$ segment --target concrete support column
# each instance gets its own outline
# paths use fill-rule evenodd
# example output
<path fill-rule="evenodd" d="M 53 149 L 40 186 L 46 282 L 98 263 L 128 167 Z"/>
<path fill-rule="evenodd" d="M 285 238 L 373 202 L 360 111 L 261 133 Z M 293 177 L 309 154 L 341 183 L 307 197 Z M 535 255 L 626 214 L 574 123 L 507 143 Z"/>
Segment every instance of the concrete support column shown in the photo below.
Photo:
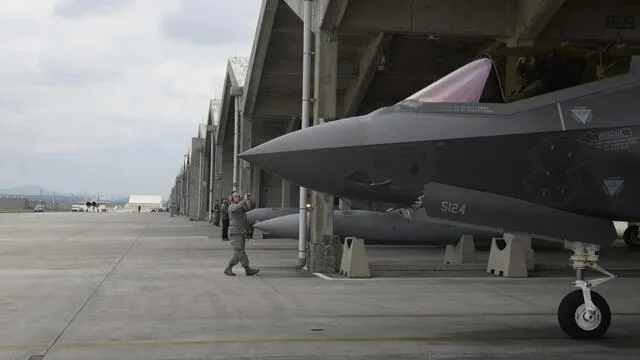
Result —
<path fill-rule="evenodd" d="M 201 140 L 202 146 L 201 152 L 200 181 L 200 191 L 199 198 L 200 202 L 199 221 L 210 220 L 208 215 L 209 211 L 209 148 L 206 147 L 206 139 L 202 138 Z"/>
<path fill-rule="evenodd" d="M 180 184 L 179 175 L 176 177 L 174 189 L 173 200 L 174 211 L 177 213 L 179 208 L 180 190 Z"/>
<path fill-rule="evenodd" d="M 177 211 L 177 215 L 181 215 L 183 210 L 183 201 L 184 203 L 183 197 L 184 199 L 183 192 L 183 178 L 182 173 L 179 177 L 178 181 L 177 196 L 177 204 L 178 208 Z"/>
<path fill-rule="evenodd" d="M 181 181 L 181 196 L 182 200 L 181 205 L 181 215 L 186 216 L 187 214 L 187 176 L 188 166 L 185 166 L 185 168 Z"/>
<path fill-rule="evenodd" d="M 174 185 L 172 190 L 172 194 L 171 196 L 174 213 L 177 211 L 178 207 L 178 201 L 179 187 L 179 183 L 178 176 L 176 176 L 176 181 L 175 179 Z"/>
<path fill-rule="evenodd" d="M 251 173 L 252 179 L 252 196 L 254 200 L 256 207 L 262 207 L 261 198 L 261 193 L 260 189 L 262 188 L 262 184 L 261 169 L 253 165 Z"/>
<path fill-rule="evenodd" d="M 189 154 L 185 154 L 185 165 L 182 180 L 182 196 L 181 215 L 188 216 L 188 195 L 189 195 L 188 191 L 189 167 L 190 169 L 189 160 Z"/>
<path fill-rule="evenodd" d="M 215 155 L 214 168 L 215 166 L 214 173 L 214 200 L 220 200 L 223 196 L 223 145 L 221 144 L 216 144 Z"/>
<path fill-rule="evenodd" d="M 314 109 L 314 126 L 326 121 L 330 121 L 336 119 L 337 97 L 337 65 L 338 43 L 337 34 L 327 30 L 317 29 L 315 40 L 314 91 L 315 98 Z M 311 198 L 312 209 L 311 214 L 310 245 L 307 257 L 307 268 L 312 272 L 330 273 L 335 271 L 335 245 L 333 237 L 333 197 L 327 194 L 311 191 Z M 315 14 L 321 13 L 320 9 L 316 8 Z"/>
<path fill-rule="evenodd" d="M 174 214 L 177 212 L 179 204 L 178 202 L 179 200 L 179 181 L 177 177 L 176 180 L 173 190 L 172 195 L 172 203 Z"/>
<path fill-rule="evenodd" d="M 237 156 L 240 151 L 241 145 L 241 129 L 243 118 L 242 120 L 241 108 L 243 92 L 243 88 L 238 86 L 232 86 L 230 92 L 234 103 L 233 107 L 234 111 L 234 137 L 233 144 L 234 148 L 233 153 L 233 164 L 232 187 L 232 191 L 239 191 L 239 174 L 240 168 L 239 159 Z"/>
<path fill-rule="evenodd" d="M 239 161 L 239 188 L 242 194 L 253 191 L 251 173 L 253 165 L 245 160 L 241 159 Z M 249 150 L 252 146 L 252 122 L 250 118 L 245 118 L 243 117 L 241 121 L 240 148 L 239 153 Z"/>
<path fill-rule="evenodd" d="M 176 191 L 176 215 L 180 215 L 182 211 L 182 177 L 183 176 L 179 175 L 177 180 Z"/>
<path fill-rule="evenodd" d="M 190 220 L 197 221 L 202 220 L 204 212 L 202 208 L 202 179 L 201 170 L 202 152 L 204 149 L 203 140 L 198 138 L 192 138 L 192 151 L 188 174 L 189 178 L 188 183 L 188 215 Z"/>
<path fill-rule="evenodd" d="M 209 143 L 209 147 L 205 149 L 205 153 L 207 153 L 207 170 L 206 174 L 207 180 L 207 201 L 208 199 L 207 208 L 208 209 L 207 220 L 213 223 L 214 215 L 212 211 L 215 203 L 215 192 L 214 188 L 215 180 L 215 167 L 214 163 L 215 159 L 215 128 L 211 124 L 208 128 Z"/>
<path fill-rule="evenodd" d="M 282 200 L 281 207 L 290 207 L 292 202 L 291 193 L 291 183 L 283 179 L 282 182 Z"/>

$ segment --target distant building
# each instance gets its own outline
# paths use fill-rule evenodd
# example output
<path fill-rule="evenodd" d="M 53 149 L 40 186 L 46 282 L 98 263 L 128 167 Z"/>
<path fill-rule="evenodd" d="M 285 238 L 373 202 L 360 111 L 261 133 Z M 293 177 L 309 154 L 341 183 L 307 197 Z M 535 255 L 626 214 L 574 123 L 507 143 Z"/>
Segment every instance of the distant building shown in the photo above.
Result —
<path fill-rule="evenodd" d="M 20 197 L 0 197 L 0 209 L 5 210 L 24 210 L 29 209 L 28 199 Z"/>
<path fill-rule="evenodd" d="M 162 200 L 162 196 L 148 195 L 131 195 L 125 207 L 133 211 L 138 211 L 138 207 L 141 207 L 141 212 L 149 212 L 154 209 L 162 208 L 163 203 Z"/>

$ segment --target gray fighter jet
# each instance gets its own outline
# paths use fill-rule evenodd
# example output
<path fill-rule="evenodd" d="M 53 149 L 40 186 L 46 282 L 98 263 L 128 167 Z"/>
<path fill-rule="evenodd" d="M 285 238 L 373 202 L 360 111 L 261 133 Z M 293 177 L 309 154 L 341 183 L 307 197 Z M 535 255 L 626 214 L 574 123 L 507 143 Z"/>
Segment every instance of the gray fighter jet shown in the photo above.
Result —
<path fill-rule="evenodd" d="M 342 236 L 353 236 L 365 239 L 366 241 L 406 243 L 416 243 L 434 245 L 456 244 L 460 239 L 461 235 L 466 234 L 474 235 L 474 240 L 488 245 L 492 238 L 503 235 L 497 232 L 472 229 L 466 229 L 455 226 L 420 220 L 409 220 L 397 211 L 382 212 L 367 210 L 334 210 L 334 234 Z M 256 223 L 252 226 L 275 237 L 286 238 L 299 238 L 299 217 L 296 213 Z"/>
<path fill-rule="evenodd" d="M 569 259 L 576 272 L 575 290 L 562 299 L 558 309 L 558 322 L 569 337 L 585 339 L 601 337 L 609 329 L 611 310 L 603 297 L 590 289 L 616 277 L 597 265 L 600 247 L 609 245 L 617 238 L 612 220 L 639 222 L 640 212 L 636 200 L 640 194 L 640 170 L 638 136 L 640 122 L 635 115 L 640 113 L 640 73 L 628 72 L 587 82 L 562 70 L 573 69 L 576 64 L 520 73 L 523 79 L 545 81 L 542 93 L 509 102 L 502 89 L 499 67 L 491 58 L 479 58 L 463 66 L 395 105 L 379 109 L 369 114 L 326 123 L 289 133 L 242 153 L 240 157 L 295 184 L 339 197 L 399 202 L 414 209 L 416 216 L 459 225 L 499 230 L 560 242 L 575 254 Z M 605 278 L 585 281 L 583 271 L 589 268 L 605 274 Z"/>
<path fill-rule="evenodd" d="M 277 208 L 256 208 L 246 213 L 249 225 L 255 225 L 256 221 L 260 221 L 260 222 L 275 218 L 292 214 L 295 214 L 299 212 L 299 208 L 292 208 L 288 207 L 282 208 Z"/>

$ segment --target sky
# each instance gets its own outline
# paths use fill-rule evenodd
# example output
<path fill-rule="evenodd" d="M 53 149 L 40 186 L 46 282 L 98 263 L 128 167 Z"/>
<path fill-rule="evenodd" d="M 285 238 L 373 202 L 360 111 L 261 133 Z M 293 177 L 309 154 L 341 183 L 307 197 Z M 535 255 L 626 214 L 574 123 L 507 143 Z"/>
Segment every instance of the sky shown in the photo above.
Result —
<path fill-rule="evenodd" d="M 207 117 L 209 100 L 221 95 L 228 57 L 250 57 L 262 1 L 258 0 L 1 0 L 0 5 L 0 153 L 0 189 L 26 185 L 39 185 L 51 191 L 100 193 L 124 195 L 135 194 L 161 195 L 166 199 L 198 127 Z"/>

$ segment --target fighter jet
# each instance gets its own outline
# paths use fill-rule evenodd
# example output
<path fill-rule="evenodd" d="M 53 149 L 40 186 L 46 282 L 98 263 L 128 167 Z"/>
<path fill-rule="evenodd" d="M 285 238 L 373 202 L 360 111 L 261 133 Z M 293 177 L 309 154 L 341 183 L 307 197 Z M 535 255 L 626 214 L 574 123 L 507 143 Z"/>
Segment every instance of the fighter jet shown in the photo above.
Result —
<path fill-rule="evenodd" d="M 334 234 L 342 236 L 353 236 L 370 241 L 380 241 L 402 243 L 415 243 L 437 245 L 456 244 L 460 239 L 461 235 L 466 234 L 473 235 L 475 240 L 489 245 L 493 237 L 499 237 L 503 235 L 497 232 L 472 229 L 466 229 L 455 226 L 420 220 L 409 220 L 397 211 L 382 212 L 367 210 L 334 210 Z M 299 217 L 296 213 L 259 222 L 253 225 L 255 229 L 258 229 L 275 237 L 286 238 L 299 238 Z"/>
<path fill-rule="evenodd" d="M 275 218 L 292 214 L 295 214 L 299 212 L 299 208 L 292 208 L 288 207 L 284 208 L 274 208 L 256 208 L 246 213 L 249 225 L 254 225 L 257 221 L 261 221 L 260 222 Z"/>
<path fill-rule="evenodd" d="M 508 101 L 502 89 L 499 68 L 491 58 L 484 57 L 472 61 L 398 103 L 367 114 L 310 127 L 284 135 L 242 153 L 240 157 L 295 184 L 339 197 L 397 202 L 414 209 L 416 216 L 459 225 L 492 229 L 560 242 L 575 254 L 570 259 L 577 278 L 573 285 L 578 288 L 563 299 L 558 307 L 558 322 L 569 337 L 584 339 L 599 338 L 608 330 L 611 319 L 610 309 L 603 297 L 590 289 L 616 277 L 597 265 L 600 247 L 610 245 L 617 237 L 612 221 L 639 221 L 640 213 L 636 200 L 640 194 L 640 170 L 638 136 L 640 122 L 634 114 L 640 113 L 640 74 L 631 72 L 584 82 L 577 76 L 541 75 L 542 71 L 520 72 L 522 79 L 547 81 L 546 92 L 515 101 Z M 587 267 L 602 273 L 607 277 L 586 281 L 582 274 Z M 564 84 L 553 83 L 560 78 Z"/>

